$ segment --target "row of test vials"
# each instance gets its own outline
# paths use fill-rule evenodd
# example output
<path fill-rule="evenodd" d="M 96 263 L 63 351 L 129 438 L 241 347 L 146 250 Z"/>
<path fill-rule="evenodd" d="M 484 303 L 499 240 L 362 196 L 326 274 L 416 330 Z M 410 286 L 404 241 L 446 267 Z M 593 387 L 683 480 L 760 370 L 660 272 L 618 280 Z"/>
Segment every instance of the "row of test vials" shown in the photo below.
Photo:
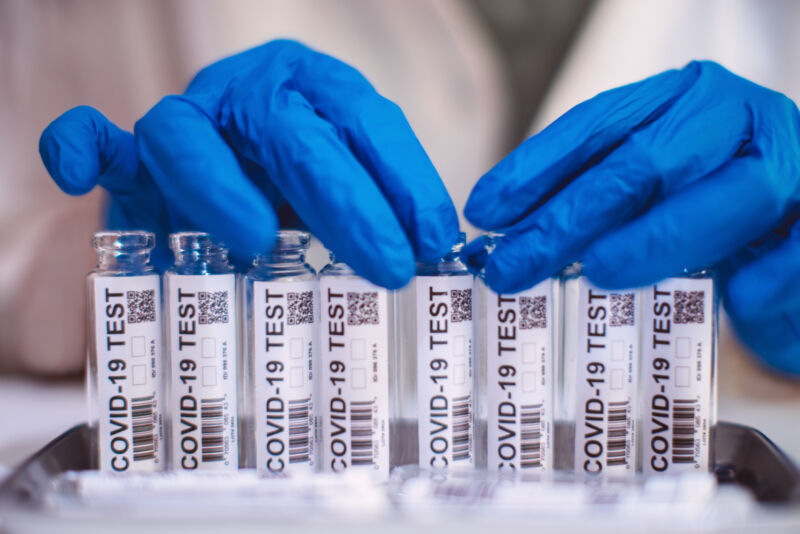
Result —
<path fill-rule="evenodd" d="M 417 277 L 406 288 L 395 292 L 373 285 L 333 258 L 318 274 L 304 262 L 310 236 L 302 231 L 282 230 L 271 253 L 255 257 L 248 271 L 236 274 L 225 249 L 204 233 L 186 232 L 169 236 L 175 264 L 160 278 L 148 260 L 156 238 L 150 232 L 99 232 L 92 240 L 100 260 L 88 277 L 90 328 L 89 384 L 98 468 L 108 472 L 226 470 L 253 467 L 264 473 L 298 474 L 319 471 L 365 471 L 384 481 L 393 466 L 415 464 L 428 468 L 467 468 L 546 475 L 559 471 L 620 478 L 644 474 L 708 471 L 712 464 L 712 430 L 715 420 L 716 302 L 713 279 L 705 273 L 667 279 L 650 287 L 609 291 L 592 285 L 576 265 L 518 294 L 497 294 L 469 272 L 459 257 L 464 238 L 439 262 L 418 265 Z"/>

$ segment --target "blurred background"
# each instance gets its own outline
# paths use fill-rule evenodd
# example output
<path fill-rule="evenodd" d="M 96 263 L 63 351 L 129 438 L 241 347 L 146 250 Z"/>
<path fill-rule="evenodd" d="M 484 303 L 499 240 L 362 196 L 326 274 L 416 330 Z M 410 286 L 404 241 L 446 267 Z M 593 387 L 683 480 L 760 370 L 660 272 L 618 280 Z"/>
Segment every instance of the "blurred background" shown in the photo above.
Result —
<path fill-rule="evenodd" d="M 69 108 L 83 104 L 93 105 L 126 130 L 165 94 L 181 93 L 198 69 L 225 56 L 278 37 L 294 38 L 356 66 L 383 94 L 400 105 L 443 178 L 460 213 L 475 181 L 512 148 L 574 105 L 600 92 L 697 59 L 713 59 L 740 75 L 800 100 L 800 3 L 789 0 L 684 0 L 642 2 L 635 0 L 402 0 L 167 0 L 0 0 L 0 472 L 13 466 L 67 428 L 84 420 L 86 412 L 82 381 L 85 356 L 85 275 L 96 261 L 88 239 L 103 224 L 104 194 L 99 190 L 80 198 L 67 197 L 49 178 L 38 156 L 38 136 L 50 121 Z M 755 426 L 800 461 L 800 383 L 768 373 L 740 344 L 722 319 L 719 374 L 719 418 Z M 477 232 L 461 219 L 471 238 Z M 320 267 L 318 253 L 311 258 Z"/>

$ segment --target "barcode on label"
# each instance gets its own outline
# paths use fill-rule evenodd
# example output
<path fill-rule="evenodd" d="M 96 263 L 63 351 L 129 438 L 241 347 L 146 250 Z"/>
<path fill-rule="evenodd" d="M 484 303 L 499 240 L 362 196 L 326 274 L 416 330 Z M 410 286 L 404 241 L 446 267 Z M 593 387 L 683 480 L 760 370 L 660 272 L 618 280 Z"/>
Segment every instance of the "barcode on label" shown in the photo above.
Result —
<path fill-rule="evenodd" d="M 310 402 L 309 398 L 298 400 L 293 400 L 289 401 L 289 459 L 290 463 L 308 462 L 310 459 L 310 450 L 311 428 L 309 422 Z"/>
<path fill-rule="evenodd" d="M 609 407 L 607 419 L 607 465 L 612 466 L 627 465 L 628 462 L 626 453 L 630 426 L 629 417 L 630 411 L 629 409 L 630 401 L 618 401 L 616 402 L 609 402 Z"/>
<path fill-rule="evenodd" d="M 696 462 L 695 451 L 696 431 L 695 422 L 696 400 L 683 400 L 677 399 L 673 401 L 672 424 L 672 461 L 676 464 Z"/>
<path fill-rule="evenodd" d="M 687 324 L 691 323 L 704 324 L 704 311 L 705 291 L 685 291 L 677 290 L 673 292 L 674 304 L 674 322 L 677 324 Z"/>
<path fill-rule="evenodd" d="M 524 405 L 520 406 L 520 426 L 521 464 L 522 468 L 537 468 L 542 466 L 541 446 L 542 430 L 542 413 L 543 403 L 532 405 Z"/>
<path fill-rule="evenodd" d="M 622 294 L 616 293 L 610 293 L 610 310 L 611 314 L 609 322 L 609 326 L 613 327 L 626 326 L 634 326 L 634 315 L 635 311 L 634 304 L 634 293 L 626 293 Z"/>
<path fill-rule="evenodd" d="M 373 423 L 374 401 L 365 401 L 355 402 L 351 403 L 350 413 L 351 423 L 351 449 L 352 465 L 356 466 L 361 465 L 371 465 L 374 463 L 373 452 L 373 438 L 374 432 Z"/>
<path fill-rule="evenodd" d="M 128 307 L 127 316 L 128 323 L 135 324 L 133 323 L 153 322 L 156 320 L 155 311 L 155 291 L 153 289 L 140 291 L 126 291 L 127 307 Z"/>
<path fill-rule="evenodd" d="M 201 399 L 201 449 L 203 462 L 215 462 L 224 460 L 224 398 Z"/>
<path fill-rule="evenodd" d="M 469 460 L 471 456 L 471 426 L 472 422 L 471 405 L 471 394 L 466 396 L 456 397 L 453 400 L 452 415 L 452 441 L 453 461 Z"/>
<path fill-rule="evenodd" d="M 199 318 L 199 324 L 227 324 L 229 321 L 228 298 L 228 290 L 222 291 L 198 292 Z"/>
<path fill-rule="evenodd" d="M 131 398 L 133 456 L 134 462 L 155 459 L 155 437 L 156 425 L 154 420 L 155 404 L 155 394 L 145 397 Z"/>
<path fill-rule="evenodd" d="M 347 297 L 348 313 L 347 320 L 347 324 L 351 326 L 368 325 L 376 325 L 380 322 L 378 302 L 378 294 L 375 290 L 374 292 L 348 292 Z"/>
<path fill-rule="evenodd" d="M 546 296 L 535 296 L 531 297 L 521 296 L 519 299 L 519 307 L 520 315 L 519 328 L 522 330 L 545 328 L 547 327 Z"/>
<path fill-rule="evenodd" d="M 313 291 L 303 291 L 301 292 L 289 292 L 287 296 L 288 310 L 288 317 L 287 324 L 292 325 L 309 324 L 313 323 Z"/>
<path fill-rule="evenodd" d="M 460 290 L 456 289 L 451 289 L 451 321 L 455 323 L 467 321 L 472 321 L 472 289 L 466 289 Z"/>

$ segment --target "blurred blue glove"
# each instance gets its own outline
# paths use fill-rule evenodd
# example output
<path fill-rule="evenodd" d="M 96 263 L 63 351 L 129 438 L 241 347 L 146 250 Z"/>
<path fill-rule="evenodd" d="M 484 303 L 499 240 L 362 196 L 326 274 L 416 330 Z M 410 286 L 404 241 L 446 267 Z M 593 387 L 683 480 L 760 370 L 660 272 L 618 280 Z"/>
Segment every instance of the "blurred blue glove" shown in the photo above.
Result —
<path fill-rule="evenodd" d="M 529 139 L 480 179 L 464 208 L 467 219 L 483 229 L 506 231 L 490 258 L 478 252 L 481 242 L 471 244 L 467 251 L 477 263 L 484 261 L 487 284 L 499 292 L 514 292 L 530 286 L 576 260 L 583 260 L 585 274 L 598 285 L 609 288 L 636 287 L 688 270 L 714 266 L 719 270 L 723 300 L 741 337 L 774 368 L 800 374 L 800 212 L 800 114 L 790 99 L 736 76 L 713 62 L 693 62 L 683 69 L 665 72 L 640 82 L 606 92 L 573 108 L 543 131 Z"/>
<path fill-rule="evenodd" d="M 379 95 L 362 75 L 344 63 L 290 41 L 274 41 L 215 63 L 199 72 L 184 94 L 165 97 L 135 124 L 135 135 L 120 130 L 91 107 L 73 108 L 50 124 L 40 138 L 40 154 L 51 176 L 65 192 L 80 196 L 99 184 L 111 193 L 108 227 L 155 230 L 161 248 L 154 259 L 165 265 L 166 233 L 193 228 L 208 231 L 231 248 L 232 253 L 241 257 L 270 250 L 278 224 L 298 225 L 297 217 L 342 261 L 373 282 L 391 288 L 403 286 L 415 273 L 415 257 L 431 261 L 445 254 L 458 237 L 458 217 L 441 180 L 397 105 Z"/>

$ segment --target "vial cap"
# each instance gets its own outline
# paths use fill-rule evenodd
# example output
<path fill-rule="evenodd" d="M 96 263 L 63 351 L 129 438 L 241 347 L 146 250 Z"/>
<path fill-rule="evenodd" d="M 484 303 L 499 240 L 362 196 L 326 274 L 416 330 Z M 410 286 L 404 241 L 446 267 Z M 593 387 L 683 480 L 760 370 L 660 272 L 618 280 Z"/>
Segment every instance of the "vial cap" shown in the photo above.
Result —
<path fill-rule="evenodd" d="M 92 238 L 92 246 L 98 252 L 109 252 L 128 253 L 153 250 L 155 243 L 155 235 L 151 232 L 145 231 L 131 230 L 129 231 L 103 231 L 95 233 Z"/>

